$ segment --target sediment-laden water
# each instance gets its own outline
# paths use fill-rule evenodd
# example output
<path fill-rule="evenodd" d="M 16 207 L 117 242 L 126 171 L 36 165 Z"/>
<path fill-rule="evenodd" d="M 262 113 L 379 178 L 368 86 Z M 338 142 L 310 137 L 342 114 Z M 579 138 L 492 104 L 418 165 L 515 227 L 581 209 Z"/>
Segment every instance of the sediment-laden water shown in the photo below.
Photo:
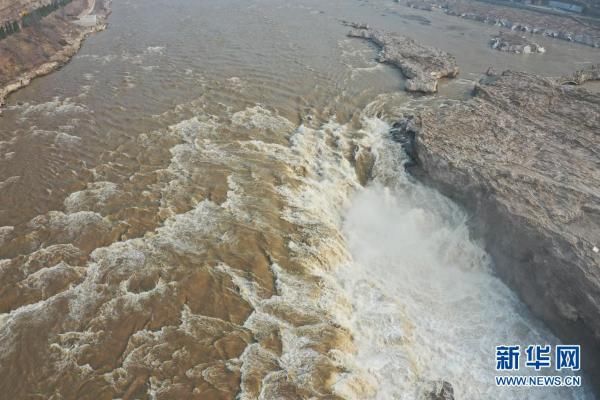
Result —
<path fill-rule="evenodd" d="M 109 30 L 90 38 L 71 64 L 10 97 L 0 125 L 0 398 L 154 399 L 285 398 L 415 399 L 432 379 L 452 382 L 458 399 L 536 398 L 592 399 L 585 389 L 514 391 L 493 386 L 495 344 L 557 343 L 555 338 L 537 322 L 497 278 L 483 248 L 469 237 L 464 213 L 446 199 L 405 176 L 402 149 L 388 136 L 389 124 L 406 108 L 433 106 L 467 95 L 475 79 L 490 65 L 557 75 L 594 59 L 594 49 L 548 40 L 545 55 L 513 56 L 489 50 L 485 36 L 494 28 L 438 14 L 404 9 L 390 1 L 278 2 L 274 1 L 114 1 Z M 462 70 L 461 78 L 445 84 L 437 97 L 412 97 L 401 91 L 403 81 L 397 70 L 376 63 L 374 47 L 348 38 L 341 19 L 361 21 L 407 34 L 455 54 Z"/>

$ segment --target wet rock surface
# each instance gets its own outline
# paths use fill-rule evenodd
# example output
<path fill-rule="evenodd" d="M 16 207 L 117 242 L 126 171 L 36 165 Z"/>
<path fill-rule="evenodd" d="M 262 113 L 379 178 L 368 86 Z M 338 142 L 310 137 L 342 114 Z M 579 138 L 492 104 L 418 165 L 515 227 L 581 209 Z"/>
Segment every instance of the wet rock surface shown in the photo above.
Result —
<path fill-rule="evenodd" d="M 396 135 L 414 147 L 412 154 L 417 165 L 409 168 L 411 172 L 464 206 L 472 213 L 473 232 L 484 239 L 487 249 L 495 261 L 497 273 L 516 291 L 533 312 L 544 320 L 564 342 L 582 344 L 583 369 L 591 376 L 598 376 L 600 354 L 600 256 L 596 251 L 600 237 L 600 95 L 578 86 L 560 85 L 556 80 L 525 73 L 506 71 L 500 75 L 489 74 L 476 85 L 473 98 L 435 109 L 430 109 L 399 122 Z M 597 67 L 576 73 L 576 77 L 593 77 Z"/>
<path fill-rule="evenodd" d="M 425 389 L 420 396 L 419 400 L 454 400 L 454 390 L 452 384 L 446 381 L 441 380 L 429 382 Z"/>
<path fill-rule="evenodd" d="M 526 37 L 515 33 L 500 32 L 499 34 L 493 37 L 490 43 L 491 47 L 497 50 L 507 52 L 519 54 L 540 53 L 545 53 L 545 48 L 537 43 L 530 40 Z"/>
<path fill-rule="evenodd" d="M 369 28 L 368 26 L 353 24 L 353 28 L 347 36 L 367 39 L 382 48 L 378 61 L 391 64 L 399 68 L 407 80 L 405 90 L 413 92 L 433 93 L 437 91 L 438 80 L 445 77 L 452 78 L 458 75 L 459 69 L 453 56 L 439 49 L 422 45 L 407 37 Z"/>

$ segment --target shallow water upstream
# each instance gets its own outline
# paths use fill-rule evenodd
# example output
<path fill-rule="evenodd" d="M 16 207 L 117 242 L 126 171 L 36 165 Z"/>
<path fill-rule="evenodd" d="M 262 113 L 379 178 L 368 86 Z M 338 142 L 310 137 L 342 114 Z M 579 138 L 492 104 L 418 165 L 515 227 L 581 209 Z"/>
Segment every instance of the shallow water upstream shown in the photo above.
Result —
<path fill-rule="evenodd" d="M 469 238 L 464 212 L 438 194 L 410 180 L 404 173 L 402 150 L 388 136 L 389 123 L 407 108 L 434 106 L 467 96 L 475 80 L 490 66 L 558 75 L 595 60 L 597 50 L 539 38 L 549 52 L 542 55 L 513 56 L 489 50 L 486 37 L 497 29 L 445 15 L 405 9 L 391 1 L 255 1 L 114 1 L 109 30 L 91 37 L 70 64 L 11 96 L 0 118 L 0 375 L 0 392 L 12 399 L 57 392 L 64 398 L 92 399 L 337 398 L 415 399 L 429 380 L 443 379 L 453 383 L 458 399 L 590 399 L 586 390 L 547 389 L 519 392 L 494 387 L 494 345 L 556 342 L 496 277 L 481 246 Z M 339 20 L 365 21 L 373 26 L 397 31 L 455 54 L 462 72 L 458 79 L 444 83 L 438 96 L 416 98 L 401 91 L 403 80 L 398 71 L 375 61 L 376 50 L 366 43 L 345 37 L 347 29 Z M 372 179 L 366 183 L 364 170 L 374 160 Z"/>

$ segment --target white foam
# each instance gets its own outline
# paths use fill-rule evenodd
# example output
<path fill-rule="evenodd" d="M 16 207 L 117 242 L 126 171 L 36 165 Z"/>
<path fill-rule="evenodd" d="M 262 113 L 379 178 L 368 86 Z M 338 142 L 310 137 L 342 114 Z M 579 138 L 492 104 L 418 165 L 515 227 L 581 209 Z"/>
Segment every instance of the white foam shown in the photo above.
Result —
<path fill-rule="evenodd" d="M 13 107 L 16 108 L 23 109 L 22 114 L 26 116 L 33 114 L 41 114 L 46 116 L 50 116 L 58 114 L 64 114 L 75 113 L 77 114 L 89 111 L 85 105 L 75 103 L 69 98 L 63 99 L 56 97 L 52 100 L 44 103 L 32 104 L 27 103 Z"/>
<path fill-rule="evenodd" d="M 64 201 L 65 210 L 69 213 L 74 213 L 80 211 L 85 211 L 92 208 L 93 205 L 104 205 L 109 200 L 118 194 L 119 190 L 116 183 L 104 181 L 90 183 L 86 189 L 71 193 Z"/>
<path fill-rule="evenodd" d="M 0 329 L 5 326 L 5 323 L 9 316 L 9 314 L 5 313 L 1 314 L 0 315 Z"/>
<path fill-rule="evenodd" d="M 283 117 L 277 115 L 257 104 L 257 106 L 240 111 L 234 114 L 231 119 L 234 125 L 242 126 L 248 128 L 254 128 L 269 129 L 275 132 L 290 133 L 295 127 L 290 121 Z"/>
<path fill-rule="evenodd" d="M 163 55 L 166 48 L 163 46 L 150 46 L 146 48 L 145 53 L 148 54 Z"/>
<path fill-rule="evenodd" d="M 356 364 L 369 373 L 378 383 L 377 399 L 414 399 L 419 397 L 423 388 L 431 380 L 447 380 L 454 386 L 456 398 L 469 399 L 512 399 L 516 398 L 541 399 L 583 399 L 590 395 L 581 389 L 524 389 L 498 388 L 495 384 L 495 346 L 503 344 L 556 344 L 558 340 L 532 318 L 513 293 L 498 279 L 492 275 L 489 258 L 481 248 L 469 238 L 465 214 L 456 206 L 436 192 L 408 179 L 403 170 L 399 145 L 387 140 L 375 142 L 374 151 L 378 154 L 375 183 L 357 193 L 345 218 L 344 232 L 353 261 L 338 270 L 338 277 L 355 310 L 351 323 L 357 347 Z M 343 380 L 339 382 L 341 392 L 347 391 L 347 383 Z"/>
<path fill-rule="evenodd" d="M 234 283 L 238 287 L 243 298 L 249 302 L 255 310 L 243 325 L 252 331 L 257 339 L 261 340 L 262 336 L 272 331 L 279 332 L 282 345 L 282 354 L 279 356 L 257 344 L 248 346 L 240 358 L 242 362 L 242 381 L 240 399 L 253 398 L 246 386 L 246 376 L 263 370 L 262 389 L 259 399 L 270 399 L 277 390 L 277 382 L 282 374 L 295 385 L 309 391 L 314 391 L 314 375 L 318 373 L 317 367 L 321 360 L 332 358 L 316 351 L 311 347 L 322 328 L 329 325 L 331 320 L 335 318 L 330 309 L 322 309 L 323 297 L 333 288 L 326 285 L 315 286 L 307 283 L 304 276 L 296 276 L 287 272 L 277 264 L 270 266 L 276 278 L 277 295 L 266 298 L 260 286 L 242 277 L 239 272 L 221 264 L 218 269 L 230 275 Z M 276 309 L 284 310 L 289 309 L 315 322 L 302 325 L 298 327 L 276 315 L 271 311 Z M 277 365 L 279 371 L 272 372 L 272 365 Z"/>
<path fill-rule="evenodd" d="M 78 144 L 81 142 L 81 138 L 77 136 L 71 135 L 67 133 L 63 132 L 57 132 L 55 136 L 54 143 L 59 146 L 73 146 Z"/>

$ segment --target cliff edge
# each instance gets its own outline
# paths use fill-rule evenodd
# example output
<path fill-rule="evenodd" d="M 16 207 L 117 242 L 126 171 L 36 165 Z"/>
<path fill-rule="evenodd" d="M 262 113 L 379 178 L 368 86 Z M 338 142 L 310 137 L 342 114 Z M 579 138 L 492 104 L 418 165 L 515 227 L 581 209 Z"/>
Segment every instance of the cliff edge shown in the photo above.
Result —
<path fill-rule="evenodd" d="M 580 86 L 560 85 L 566 79 L 551 79 L 525 73 L 506 71 L 502 74 L 485 76 L 476 87 L 471 99 L 406 117 L 395 126 L 395 133 L 407 143 L 406 147 L 415 162 L 408 167 L 411 172 L 461 204 L 472 213 L 473 231 L 485 241 L 487 249 L 495 261 L 497 273 L 514 289 L 535 314 L 543 319 L 564 342 L 582 345 L 583 368 L 589 375 L 598 376 L 600 368 L 600 95 Z M 572 84 L 599 78 L 596 66 L 567 78 Z"/>

